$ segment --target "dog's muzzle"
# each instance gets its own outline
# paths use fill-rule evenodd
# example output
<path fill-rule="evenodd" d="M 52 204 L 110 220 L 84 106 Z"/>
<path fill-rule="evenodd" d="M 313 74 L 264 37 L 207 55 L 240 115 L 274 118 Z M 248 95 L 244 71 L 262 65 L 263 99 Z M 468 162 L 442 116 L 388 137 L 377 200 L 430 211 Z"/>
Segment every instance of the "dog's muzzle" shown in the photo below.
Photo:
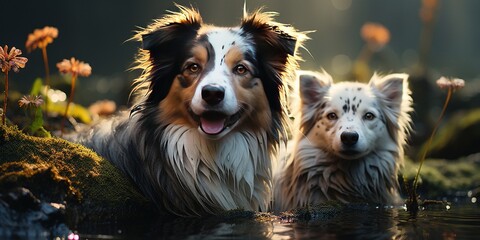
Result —
<path fill-rule="evenodd" d="M 346 132 L 342 132 L 340 137 L 343 144 L 347 146 L 352 146 L 356 144 L 358 142 L 359 136 L 357 132 L 350 132 L 344 131 Z"/>
<path fill-rule="evenodd" d="M 232 115 L 227 115 L 221 112 L 217 111 L 207 111 L 197 116 L 190 108 L 190 113 L 193 119 L 199 124 L 200 128 L 205 134 L 210 135 L 218 135 L 228 128 L 234 125 L 242 116 L 244 112 L 244 108 L 239 108 L 241 109 Z"/>
<path fill-rule="evenodd" d="M 356 145 L 359 139 L 359 135 L 357 132 L 353 131 L 346 131 L 341 133 L 340 138 L 343 145 L 341 153 L 346 156 L 354 156 L 359 154 L 360 152 L 356 149 Z"/>

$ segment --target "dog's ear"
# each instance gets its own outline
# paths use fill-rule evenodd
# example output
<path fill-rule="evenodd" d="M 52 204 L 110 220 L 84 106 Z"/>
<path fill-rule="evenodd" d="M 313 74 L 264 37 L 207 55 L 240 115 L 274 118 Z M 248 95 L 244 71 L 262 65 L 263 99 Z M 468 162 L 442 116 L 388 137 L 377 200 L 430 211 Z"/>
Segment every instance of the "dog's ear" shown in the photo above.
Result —
<path fill-rule="evenodd" d="M 297 71 L 297 75 L 299 83 L 299 92 L 301 100 L 303 105 L 311 105 L 320 102 L 327 92 L 330 87 L 333 83 L 332 77 L 327 73 L 325 71 L 321 72 L 303 71 Z"/>
<path fill-rule="evenodd" d="M 142 69 L 143 73 L 136 81 L 136 85 L 131 93 L 139 92 L 147 86 L 149 91 L 156 94 L 148 94 L 146 102 L 156 104 L 166 97 L 176 74 L 181 67 L 180 59 L 185 56 L 188 49 L 188 44 L 197 36 L 198 32 L 202 25 L 202 18 L 197 10 L 177 5 L 180 11 L 171 13 L 156 21 L 145 28 L 137 32 L 133 39 L 142 42 L 142 48 L 137 56 L 137 66 L 133 69 Z"/>
<path fill-rule="evenodd" d="M 409 92 L 408 87 L 408 75 L 406 74 L 396 73 L 398 74 L 392 74 L 381 77 L 376 74 L 372 77 L 369 83 L 373 89 L 378 98 L 380 98 L 387 107 L 392 110 L 396 112 L 400 111 L 401 106 L 403 101 L 407 98 Z"/>
<path fill-rule="evenodd" d="M 241 28 L 244 33 L 250 33 L 255 43 L 266 57 L 272 57 L 278 60 L 285 62 L 288 55 L 294 55 L 297 44 L 297 38 L 299 35 L 293 28 L 273 21 L 273 13 L 264 13 L 257 11 L 251 14 L 244 13 L 244 17 L 242 21 Z"/>
<path fill-rule="evenodd" d="M 177 5 L 180 11 L 177 13 L 172 13 L 156 21 L 148 27 L 139 33 L 142 41 L 142 49 L 152 51 L 173 51 L 178 50 L 181 45 L 195 37 L 202 23 L 202 19 L 198 11 L 192 8 L 188 8 Z"/>
<path fill-rule="evenodd" d="M 247 39 L 251 39 L 255 47 L 255 57 L 263 85 L 271 110 L 276 113 L 283 114 L 284 98 L 286 91 L 287 80 L 293 80 L 293 71 L 298 67 L 297 62 L 296 49 L 301 44 L 302 40 L 307 38 L 305 35 L 297 31 L 292 27 L 278 23 L 273 20 L 274 13 L 264 13 L 259 10 L 250 14 L 245 13 L 240 27 L 242 33 Z"/>

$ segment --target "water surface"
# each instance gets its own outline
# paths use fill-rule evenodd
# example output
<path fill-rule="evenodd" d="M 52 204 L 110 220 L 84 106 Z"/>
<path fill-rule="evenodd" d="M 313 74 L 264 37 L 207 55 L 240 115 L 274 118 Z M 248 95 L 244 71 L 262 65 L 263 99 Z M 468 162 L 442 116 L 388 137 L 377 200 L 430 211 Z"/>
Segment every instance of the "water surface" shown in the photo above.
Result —
<path fill-rule="evenodd" d="M 433 206 L 419 212 L 417 216 L 413 216 L 401 207 L 350 206 L 332 214 L 321 215 L 308 220 L 299 220 L 274 218 L 261 221 L 249 219 L 232 220 L 213 218 L 215 217 L 197 219 L 173 218 L 148 221 L 117 224 L 108 223 L 79 227 L 80 240 L 85 238 L 92 239 L 479 239 L 480 233 L 480 207 L 475 204 L 452 204 L 448 210 L 445 206 Z"/>

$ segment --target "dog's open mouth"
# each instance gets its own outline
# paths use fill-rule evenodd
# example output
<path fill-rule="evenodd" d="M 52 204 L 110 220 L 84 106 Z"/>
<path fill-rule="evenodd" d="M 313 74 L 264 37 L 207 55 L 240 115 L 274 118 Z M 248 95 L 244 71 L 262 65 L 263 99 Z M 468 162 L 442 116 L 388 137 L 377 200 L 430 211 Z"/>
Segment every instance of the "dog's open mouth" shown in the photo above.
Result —
<path fill-rule="evenodd" d="M 228 128 L 234 125 L 242 116 L 243 111 L 242 109 L 232 115 L 227 115 L 221 112 L 215 111 L 207 111 L 201 114 L 202 115 L 197 115 L 190 110 L 190 113 L 195 121 L 199 124 L 200 127 L 203 132 L 209 135 L 215 135 L 219 134 Z"/>

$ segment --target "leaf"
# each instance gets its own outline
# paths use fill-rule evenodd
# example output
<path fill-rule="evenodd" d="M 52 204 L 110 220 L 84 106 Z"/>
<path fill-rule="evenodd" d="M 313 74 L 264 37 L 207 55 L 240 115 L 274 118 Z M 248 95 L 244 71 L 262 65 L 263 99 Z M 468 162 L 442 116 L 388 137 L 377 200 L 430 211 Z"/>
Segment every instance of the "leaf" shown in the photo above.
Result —
<path fill-rule="evenodd" d="M 34 134 L 37 136 L 43 137 L 50 138 L 51 136 L 50 132 L 48 132 L 43 126 L 39 128 Z"/>
<path fill-rule="evenodd" d="M 40 95 L 42 87 L 43 87 L 43 80 L 40 78 L 36 78 L 32 86 L 30 93 L 31 96 L 35 96 Z"/>
<path fill-rule="evenodd" d="M 69 108 L 68 115 L 79 119 L 84 123 L 88 124 L 92 121 L 89 110 L 88 109 L 78 104 L 74 104 L 72 103 Z M 48 109 L 49 107 L 49 112 L 53 113 L 57 113 L 59 116 L 64 115 L 66 106 L 66 102 L 49 102 Z"/>
<path fill-rule="evenodd" d="M 34 119 L 29 127 L 31 134 L 33 134 L 39 130 L 37 129 L 43 128 L 43 116 L 42 109 L 40 108 L 36 108 L 35 111 Z"/>

